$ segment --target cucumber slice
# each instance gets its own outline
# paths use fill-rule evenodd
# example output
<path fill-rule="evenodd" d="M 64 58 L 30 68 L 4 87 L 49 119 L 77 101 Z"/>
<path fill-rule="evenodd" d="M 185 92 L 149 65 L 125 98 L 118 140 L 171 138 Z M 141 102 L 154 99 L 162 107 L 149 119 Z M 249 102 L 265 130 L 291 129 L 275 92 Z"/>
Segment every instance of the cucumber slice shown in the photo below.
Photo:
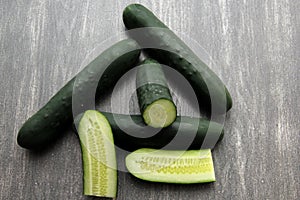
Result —
<path fill-rule="evenodd" d="M 112 133 L 111 128 L 107 120 L 99 111 L 89 110 L 84 113 L 79 123 L 78 132 L 80 140 L 81 146 L 83 163 L 84 195 L 98 196 L 103 197 L 109 197 L 113 198 L 116 197 L 117 187 L 116 156 L 114 146 L 114 142 Z"/>
<path fill-rule="evenodd" d="M 198 183 L 215 182 L 215 176 L 212 157 L 210 149 L 200 150 L 179 151 L 150 149 L 144 148 L 145 149 L 140 149 L 130 154 L 126 158 L 126 164 L 128 171 L 136 177 L 147 181 L 160 182 L 172 183 L 185 184 Z"/>

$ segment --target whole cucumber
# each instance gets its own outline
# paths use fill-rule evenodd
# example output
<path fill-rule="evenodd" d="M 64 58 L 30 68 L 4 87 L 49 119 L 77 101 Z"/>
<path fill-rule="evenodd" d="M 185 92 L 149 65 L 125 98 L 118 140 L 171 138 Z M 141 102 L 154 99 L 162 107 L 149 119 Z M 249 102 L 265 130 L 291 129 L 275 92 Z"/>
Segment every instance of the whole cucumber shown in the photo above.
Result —
<path fill-rule="evenodd" d="M 132 31 L 131 34 L 140 44 L 151 57 L 157 60 L 161 63 L 172 67 L 178 71 L 188 80 L 195 92 L 198 98 L 200 108 L 204 108 L 210 113 L 222 114 L 229 110 L 232 106 L 232 99 L 226 87 L 214 72 L 202 61 L 198 57 L 187 45 L 149 10 L 140 4 L 131 4 L 124 9 L 123 16 L 124 25 L 129 29 L 144 28 L 136 31 L 137 32 Z"/>
<path fill-rule="evenodd" d="M 223 125 L 203 118 L 181 116 L 177 116 L 176 120 L 169 126 L 161 129 L 148 126 L 145 124 L 141 115 L 133 115 L 117 114 L 100 111 L 107 119 L 112 129 L 115 145 L 119 148 L 130 151 L 136 150 L 142 148 L 153 148 L 157 149 L 161 148 L 178 150 L 195 149 L 213 149 L 217 142 L 221 141 L 223 139 L 224 133 Z M 83 114 L 76 116 L 73 126 L 74 130 L 78 125 Z"/>
<path fill-rule="evenodd" d="M 85 92 L 93 88 L 97 87 L 95 96 L 97 98 L 109 88 L 114 85 L 121 76 L 130 69 L 133 68 L 138 60 L 140 53 L 140 47 L 133 39 L 128 39 L 119 42 L 113 45 L 96 58 L 89 64 L 77 75 L 72 79 L 50 99 L 50 101 L 35 114 L 26 121 L 18 132 L 17 141 L 20 146 L 29 149 L 39 149 L 44 147 L 60 135 L 67 128 L 70 123 L 71 125 L 73 120 L 72 105 L 73 97 L 80 98 L 84 98 Z"/>

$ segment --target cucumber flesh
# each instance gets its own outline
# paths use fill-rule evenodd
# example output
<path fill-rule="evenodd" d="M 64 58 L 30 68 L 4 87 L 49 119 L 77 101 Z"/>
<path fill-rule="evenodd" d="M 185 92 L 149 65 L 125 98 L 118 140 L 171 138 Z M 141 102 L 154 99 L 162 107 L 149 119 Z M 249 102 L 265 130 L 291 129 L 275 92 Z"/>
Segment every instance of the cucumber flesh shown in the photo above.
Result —
<path fill-rule="evenodd" d="M 145 149 L 140 149 L 130 154 L 126 158 L 126 164 L 128 171 L 136 177 L 143 180 L 155 182 L 159 182 L 174 183 L 182 184 L 201 183 L 212 182 L 216 181 L 215 176 L 213 162 L 211 153 L 211 149 L 182 151 L 162 150 L 151 149 L 143 148 Z"/>
<path fill-rule="evenodd" d="M 147 107 L 143 114 L 143 116 L 145 123 L 155 128 L 166 127 L 173 123 L 176 118 L 176 109 L 174 105 L 174 103 L 169 100 L 165 99 L 159 99 L 151 104 Z"/>
<path fill-rule="evenodd" d="M 116 197 L 117 188 L 116 155 L 115 156 L 114 142 L 110 125 L 106 118 L 98 111 L 88 110 L 84 114 L 79 123 L 78 132 L 80 140 L 82 153 L 83 162 L 84 190 L 84 195 L 96 196 L 103 197 L 109 197 L 113 198 Z"/>

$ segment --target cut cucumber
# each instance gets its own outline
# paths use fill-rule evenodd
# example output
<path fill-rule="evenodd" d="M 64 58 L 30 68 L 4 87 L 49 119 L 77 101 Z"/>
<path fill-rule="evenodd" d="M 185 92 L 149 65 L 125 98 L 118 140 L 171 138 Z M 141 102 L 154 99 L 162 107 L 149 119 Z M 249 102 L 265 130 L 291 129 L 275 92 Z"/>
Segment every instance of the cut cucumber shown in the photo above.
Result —
<path fill-rule="evenodd" d="M 136 79 L 137 87 L 137 95 L 141 113 L 146 124 L 153 127 L 158 128 L 166 127 L 173 123 L 176 118 L 177 113 L 175 104 L 173 103 L 172 99 L 164 73 L 160 64 L 156 61 L 152 59 L 147 59 L 142 62 L 138 68 L 137 73 Z"/>
<path fill-rule="evenodd" d="M 84 190 L 84 195 L 98 196 L 103 197 L 109 197 L 113 198 L 116 197 L 117 187 L 117 175 L 116 168 L 117 170 L 116 159 L 113 136 L 110 125 L 106 118 L 100 112 L 92 110 L 87 110 L 83 115 L 79 123 L 78 132 L 79 137 L 81 145 L 83 162 Z"/>
<path fill-rule="evenodd" d="M 130 154 L 126 158 L 126 164 L 128 171 L 136 177 L 147 181 L 158 182 L 174 183 L 185 184 L 198 183 L 215 182 L 215 176 L 212 157 L 210 149 L 200 150 L 179 151 L 165 150 L 148 149 L 144 148 L 145 149 L 140 149 Z"/>

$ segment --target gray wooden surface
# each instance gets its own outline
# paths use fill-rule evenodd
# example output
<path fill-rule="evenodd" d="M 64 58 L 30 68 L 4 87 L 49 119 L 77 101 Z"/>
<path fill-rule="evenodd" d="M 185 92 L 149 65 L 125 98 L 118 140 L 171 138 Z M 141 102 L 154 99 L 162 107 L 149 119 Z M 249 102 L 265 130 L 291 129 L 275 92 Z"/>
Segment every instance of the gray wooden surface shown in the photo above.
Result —
<path fill-rule="evenodd" d="M 234 100 L 234 104 L 225 124 L 226 134 L 224 139 L 213 152 L 217 182 L 210 184 L 186 185 L 154 184 L 138 180 L 125 172 L 120 172 L 118 178 L 118 199 L 158 199 L 163 200 L 186 199 L 232 199 L 236 200 L 247 199 L 295 200 L 300 198 L 300 134 L 300 26 L 300 6 L 298 0 L 236 1 L 160 0 L 162 1 L 138 1 L 151 9 L 171 28 L 177 33 L 182 33 L 192 38 L 208 51 L 216 65 L 212 67 L 228 86 Z M 124 7 L 134 1 L 50 0 L 0 0 L 0 114 L 0 199 L 39 199 L 91 199 L 82 195 L 82 175 L 80 147 L 76 135 L 70 131 L 50 149 L 46 151 L 33 153 L 19 147 L 16 143 L 16 135 L 23 122 L 48 101 L 51 96 L 79 71 L 81 63 L 94 48 L 111 36 L 124 30 L 121 15 Z M 128 88 L 133 86 L 134 81 L 129 82 L 120 89 L 115 100 L 115 111 L 125 113 L 138 111 L 135 97 L 128 97 Z M 186 99 L 177 94 L 180 115 L 192 113 L 192 109 L 184 103 Z M 110 110 L 110 98 L 108 97 L 99 104 L 100 109 Z M 125 167 L 121 155 L 119 159 L 120 166 Z M 131 106 L 120 106 L 129 101 Z"/>

